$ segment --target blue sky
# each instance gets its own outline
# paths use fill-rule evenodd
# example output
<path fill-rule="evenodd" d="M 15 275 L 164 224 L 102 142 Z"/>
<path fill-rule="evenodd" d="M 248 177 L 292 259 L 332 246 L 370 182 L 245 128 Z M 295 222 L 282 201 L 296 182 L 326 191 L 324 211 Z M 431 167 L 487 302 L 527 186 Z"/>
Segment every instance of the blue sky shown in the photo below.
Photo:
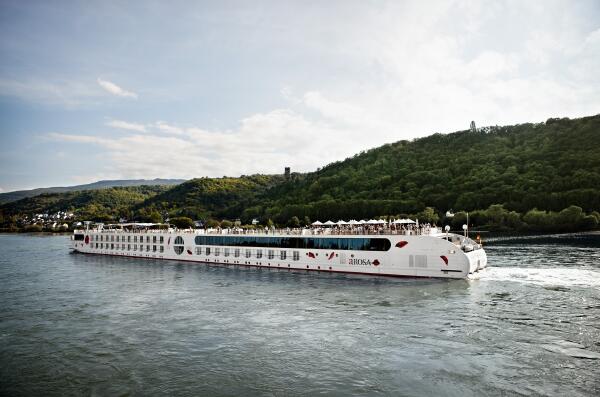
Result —
<path fill-rule="evenodd" d="M 154 178 L 184 178 L 281 172 L 286 165 L 297 171 L 308 171 L 384 143 L 465 129 L 473 119 L 480 126 L 545 120 L 549 117 L 576 117 L 600 113 L 600 1 L 467 1 L 347 1 L 83 2 L 0 1 L 0 191 L 84 183 L 102 179 Z"/>

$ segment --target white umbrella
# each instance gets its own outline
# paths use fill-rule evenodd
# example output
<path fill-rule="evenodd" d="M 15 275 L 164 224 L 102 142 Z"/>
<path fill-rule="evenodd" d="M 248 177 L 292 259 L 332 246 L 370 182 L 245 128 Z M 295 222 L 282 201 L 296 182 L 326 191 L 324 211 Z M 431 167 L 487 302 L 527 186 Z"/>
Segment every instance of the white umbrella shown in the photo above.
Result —
<path fill-rule="evenodd" d="M 388 223 L 384 220 L 381 219 L 376 222 L 381 225 Z"/>
<path fill-rule="evenodd" d="M 358 221 L 357 223 L 357 221 L 353 219 L 349 221 L 348 224 L 351 225 L 355 225 L 359 223 Z"/>
<path fill-rule="evenodd" d="M 370 219 L 370 220 L 366 222 L 366 224 L 373 225 L 378 224 L 378 221 L 374 219 Z"/>
<path fill-rule="evenodd" d="M 317 220 L 318 221 L 313 222 L 312 225 L 315 226 L 322 226 L 323 224 L 323 223 Z"/>
<path fill-rule="evenodd" d="M 337 224 L 329 220 L 325 222 L 324 225 L 327 226 L 332 226 Z"/>
<path fill-rule="evenodd" d="M 347 225 L 350 223 L 343 221 L 345 220 L 339 220 L 336 224 L 340 226 Z"/>
<path fill-rule="evenodd" d="M 365 222 L 367 221 L 361 220 L 356 223 L 362 225 L 364 224 L 368 222 Z"/>

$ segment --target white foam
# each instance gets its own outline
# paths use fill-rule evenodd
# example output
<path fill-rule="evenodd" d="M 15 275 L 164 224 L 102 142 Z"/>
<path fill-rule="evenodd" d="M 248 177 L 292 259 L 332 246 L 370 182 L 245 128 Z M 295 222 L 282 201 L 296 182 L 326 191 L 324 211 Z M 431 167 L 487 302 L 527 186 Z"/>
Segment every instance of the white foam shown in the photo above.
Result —
<path fill-rule="evenodd" d="M 479 279 L 482 281 L 510 281 L 548 286 L 572 286 L 595 287 L 600 287 L 600 270 L 573 268 L 547 268 L 489 267 L 480 272 Z"/>

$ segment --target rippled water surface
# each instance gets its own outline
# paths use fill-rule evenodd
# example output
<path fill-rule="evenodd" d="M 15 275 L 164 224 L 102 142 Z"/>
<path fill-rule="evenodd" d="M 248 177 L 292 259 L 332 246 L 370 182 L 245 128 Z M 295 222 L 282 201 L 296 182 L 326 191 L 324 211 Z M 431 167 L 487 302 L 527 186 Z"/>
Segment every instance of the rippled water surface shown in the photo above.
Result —
<path fill-rule="evenodd" d="M 68 238 L 0 234 L 0 394 L 5 395 L 288 395 L 456 395 L 523 395 L 590 396 L 600 394 L 600 234 L 524 238 L 497 238 L 486 245 L 490 267 L 474 279 L 453 281 L 425 280 L 402 280 L 258 269 L 68 254 Z"/>

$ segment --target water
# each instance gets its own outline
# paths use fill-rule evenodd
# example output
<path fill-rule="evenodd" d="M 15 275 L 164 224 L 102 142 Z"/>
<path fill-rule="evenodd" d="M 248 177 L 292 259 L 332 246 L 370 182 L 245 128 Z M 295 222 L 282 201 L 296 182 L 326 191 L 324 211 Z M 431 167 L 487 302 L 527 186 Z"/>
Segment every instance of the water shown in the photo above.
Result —
<path fill-rule="evenodd" d="M 588 396 L 600 394 L 600 234 L 493 240 L 486 246 L 491 267 L 473 280 L 403 280 L 228 267 L 68 254 L 68 238 L 0 234 L 0 395 L 221 395 L 225 396 L 414 395 L 525 395 Z"/>

